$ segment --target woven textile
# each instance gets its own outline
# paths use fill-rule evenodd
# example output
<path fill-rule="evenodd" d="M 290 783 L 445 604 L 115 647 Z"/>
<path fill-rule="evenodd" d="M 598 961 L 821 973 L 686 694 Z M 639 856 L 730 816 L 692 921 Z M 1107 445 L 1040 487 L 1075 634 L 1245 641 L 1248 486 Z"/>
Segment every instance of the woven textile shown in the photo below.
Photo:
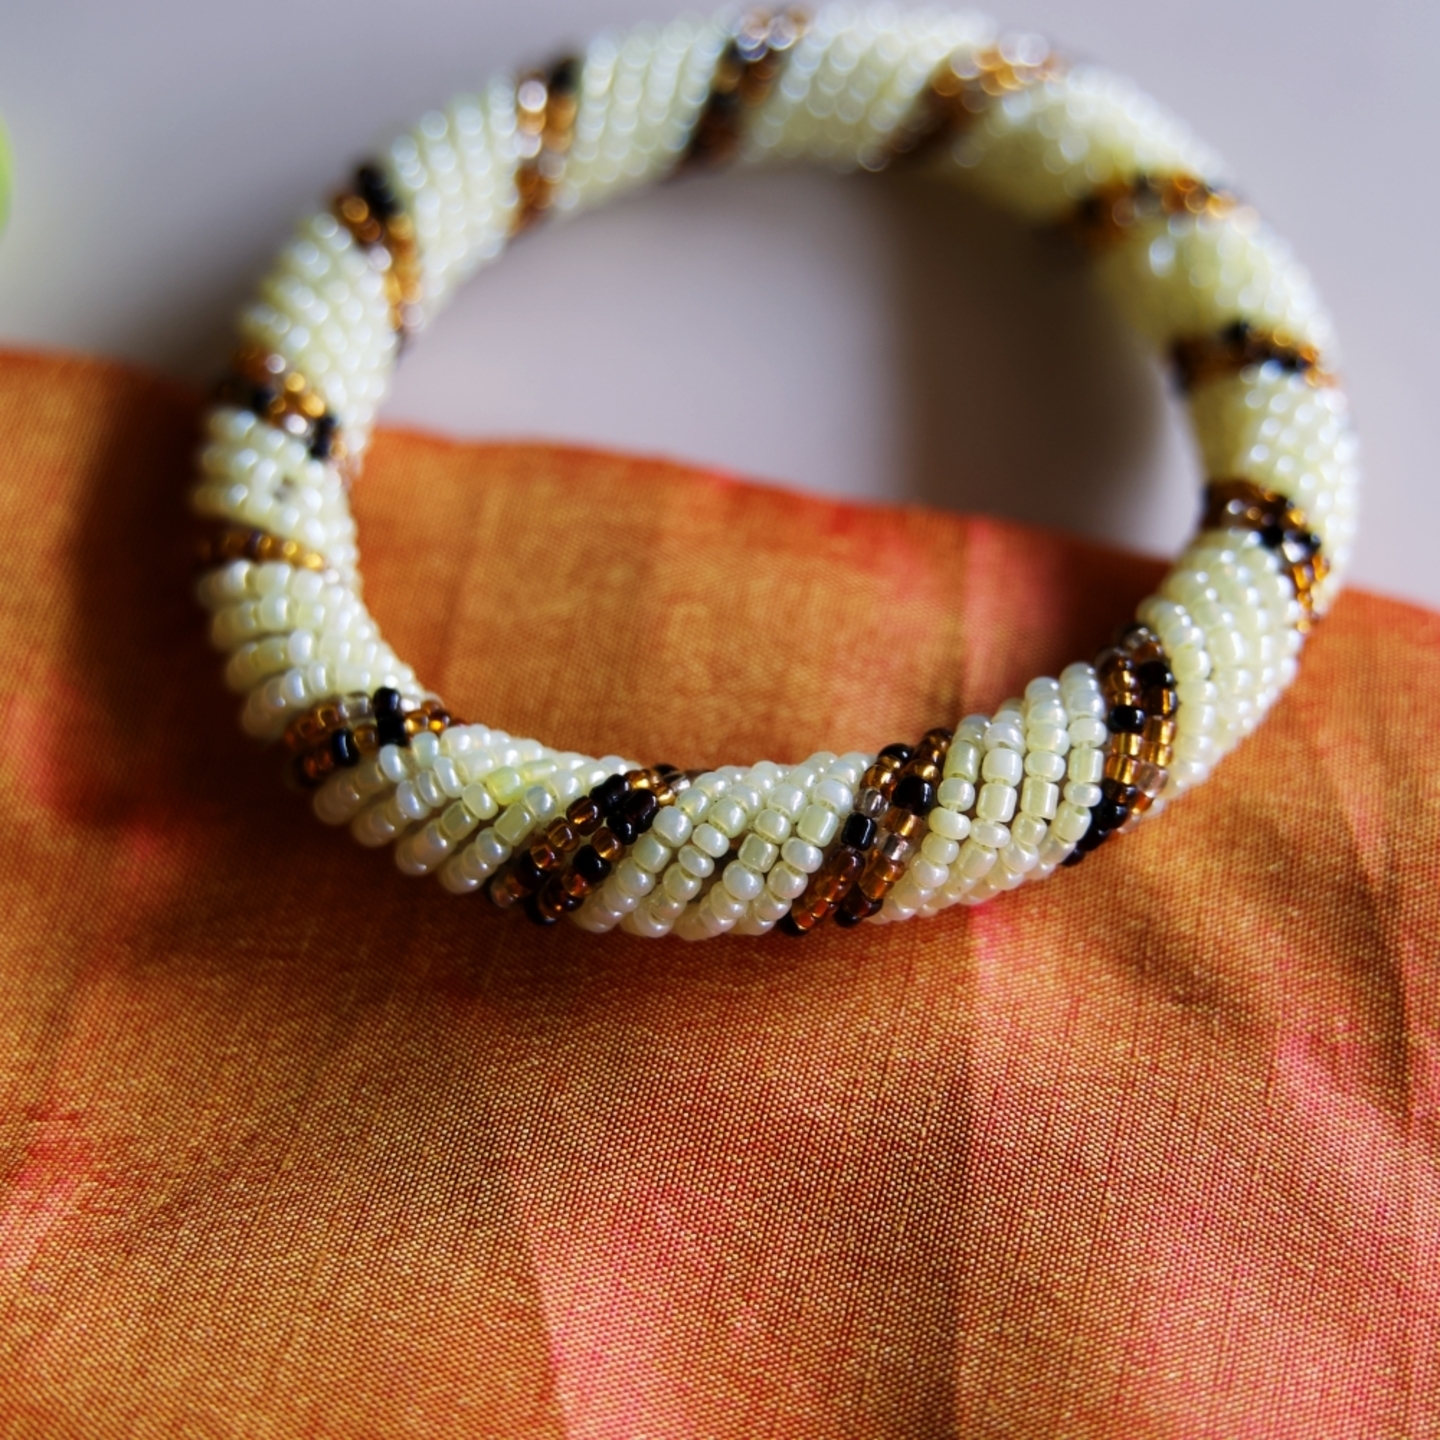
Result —
<path fill-rule="evenodd" d="M 1440 1432 L 1440 616 L 1350 593 L 1312 639 L 1299 680 L 1256 736 L 1168 815 L 1044 884 L 906 926 L 698 944 L 544 930 L 417 880 L 312 820 L 267 755 L 242 739 L 189 592 L 184 493 L 198 404 L 155 378 L 83 359 L 0 356 L 0 807 L 0 1436 L 778 1438 L 783 1437 L 1410 1437 Z M 577 749 L 694 765 L 909 739 L 1096 649 L 1157 578 L 1156 564 L 988 519 L 806 499 L 655 461 L 535 446 L 460 445 L 390 431 L 379 437 L 356 494 L 369 602 L 396 647 L 461 714 Z"/>

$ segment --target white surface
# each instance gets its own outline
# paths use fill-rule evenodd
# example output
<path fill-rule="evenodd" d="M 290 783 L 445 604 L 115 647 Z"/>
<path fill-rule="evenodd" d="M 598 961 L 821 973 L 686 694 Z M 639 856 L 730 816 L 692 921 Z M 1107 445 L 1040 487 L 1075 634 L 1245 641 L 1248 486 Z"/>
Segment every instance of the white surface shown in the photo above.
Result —
<path fill-rule="evenodd" d="M 690 182 L 531 237 L 474 282 L 404 363 L 386 418 L 465 435 L 551 437 L 673 455 L 829 493 L 911 498 L 1020 516 L 1163 553 L 1177 549 L 1195 514 L 1194 467 L 1156 376 L 1089 294 L 1081 267 L 957 197 L 888 178 L 753 174 Z M 28 0 L 5 15 L 0 100 L 17 156 L 12 230 L 0 241 L 0 341 L 97 350 L 146 361 L 200 382 L 214 374 L 230 345 L 229 319 L 296 217 L 328 194 L 354 160 L 432 105 L 601 29 L 674 14 L 674 6 L 623 0 L 560 0 L 507 7 L 422 0 L 256 0 L 242 8 L 176 0 Z M 1209 0 L 1194 7 L 1135 0 L 1033 0 L 996 12 L 1007 26 L 1042 29 L 1066 50 L 1132 75 L 1224 153 L 1254 199 L 1308 262 L 1340 326 L 1345 374 L 1365 444 L 1368 487 L 1355 581 L 1439 605 L 1437 453 L 1440 192 L 1430 178 L 1440 119 L 1432 56 L 1440 52 L 1440 7 L 1399 0 L 1356 6 L 1300 0 Z"/>

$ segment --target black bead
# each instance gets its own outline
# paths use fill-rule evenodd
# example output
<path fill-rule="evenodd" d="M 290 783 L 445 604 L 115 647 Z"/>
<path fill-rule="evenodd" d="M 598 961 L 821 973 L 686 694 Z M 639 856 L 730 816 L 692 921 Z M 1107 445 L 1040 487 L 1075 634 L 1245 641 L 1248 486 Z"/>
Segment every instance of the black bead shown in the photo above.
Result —
<path fill-rule="evenodd" d="M 1174 688 L 1176 680 L 1168 666 L 1162 660 L 1150 660 L 1137 667 L 1136 675 L 1141 685 L 1148 689 L 1167 688 Z"/>
<path fill-rule="evenodd" d="M 632 846 L 641 832 L 637 826 L 626 817 L 617 813 L 608 817 L 606 823 L 609 829 L 622 846 Z"/>
<path fill-rule="evenodd" d="M 547 913 L 540 907 L 537 896 L 532 894 L 525 897 L 523 904 L 524 913 L 531 922 L 541 926 L 547 926 L 555 924 L 558 917 Z"/>
<path fill-rule="evenodd" d="M 398 691 L 389 687 L 381 687 L 375 691 L 371 699 L 371 706 L 373 714 L 378 718 L 383 715 L 399 715 L 401 707 L 401 697 Z"/>
<path fill-rule="evenodd" d="M 368 162 L 358 167 L 356 174 L 357 189 L 376 218 L 383 222 L 394 218 L 399 212 L 399 206 L 383 172 L 377 165 Z"/>
<path fill-rule="evenodd" d="M 559 889 L 556 898 L 556 902 L 562 911 L 568 913 L 575 911 L 584 903 L 585 896 L 575 894 Z"/>
<path fill-rule="evenodd" d="M 1236 320 L 1222 330 L 1221 335 L 1223 340 L 1232 345 L 1243 345 L 1247 342 L 1251 332 L 1250 324 L 1243 320 Z"/>
<path fill-rule="evenodd" d="M 898 742 L 885 746 L 876 758 L 892 757 L 898 759 L 902 764 L 910 759 L 913 753 L 912 747 Z"/>
<path fill-rule="evenodd" d="M 513 869 L 515 877 L 527 892 L 536 893 L 544 884 L 548 877 L 547 872 L 542 869 L 528 850 L 517 856 Z"/>
<path fill-rule="evenodd" d="M 1092 810 L 1092 827 L 1098 827 L 1107 831 L 1117 829 L 1128 817 L 1128 809 L 1114 800 L 1102 799 Z"/>
<path fill-rule="evenodd" d="M 255 386 L 251 394 L 250 407 L 252 411 L 258 415 L 262 415 L 271 408 L 277 399 L 279 393 L 275 387 L 263 384 Z"/>
<path fill-rule="evenodd" d="M 623 775 L 611 775 L 590 793 L 592 798 L 600 805 L 602 812 L 607 814 L 629 794 L 629 785 Z"/>
<path fill-rule="evenodd" d="M 332 734 L 330 742 L 330 752 L 337 766 L 346 768 L 358 765 L 361 757 L 352 732 L 343 728 Z"/>
<path fill-rule="evenodd" d="M 1096 824 L 1092 821 L 1091 827 L 1077 843 L 1077 852 L 1088 853 L 1098 848 L 1108 839 L 1112 831 Z"/>
<path fill-rule="evenodd" d="M 567 95 L 573 93 L 578 87 L 580 71 L 579 61 L 574 56 L 567 56 L 555 63 L 551 68 L 546 79 L 547 89 L 553 92 Z"/>
<path fill-rule="evenodd" d="M 324 414 L 316 421 L 312 432 L 310 451 L 311 457 L 320 460 L 328 459 L 332 452 L 334 437 L 337 429 L 335 417 L 329 414 Z"/>
<path fill-rule="evenodd" d="M 377 740 L 380 745 L 393 745 L 404 747 L 409 745 L 409 739 L 402 716 L 385 714 L 376 717 L 376 728 Z"/>
<path fill-rule="evenodd" d="M 608 877 L 612 869 L 611 863 L 600 855 L 593 846 L 587 844 L 576 852 L 573 863 L 576 873 L 593 885 L 598 884 Z"/>
<path fill-rule="evenodd" d="M 1060 864 L 1064 867 L 1073 867 L 1081 863 L 1085 859 L 1086 852 L 1077 848 L 1070 853 Z"/>
<path fill-rule="evenodd" d="M 892 798 L 893 805 L 918 815 L 928 814 L 935 804 L 935 786 L 915 773 L 901 779 L 895 788 Z"/>
<path fill-rule="evenodd" d="M 874 842 L 878 827 L 873 819 L 858 813 L 852 813 L 847 819 L 841 831 L 841 840 L 842 844 L 860 851 L 868 850 Z"/>
<path fill-rule="evenodd" d="M 843 907 L 833 916 L 834 924 L 841 928 L 851 928 L 859 925 L 863 917 Z"/>
<path fill-rule="evenodd" d="M 792 914 L 787 912 L 778 922 L 776 928 L 788 935 L 799 937 L 807 933 L 798 923 Z"/>
<path fill-rule="evenodd" d="M 648 829 L 659 809 L 659 802 L 650 790 L 637 790 L 628 794 L 617 807 L 617 814 L 633 825 L 639 834 Z"/>
<path fill-rule="evenodd" d="M 1144 711 L 1134 705 L 1117 705 L 1110 710 L 1107 722 L 1108 727 L 1112 732 L 1121 733 L 1142 734 L 1145 728 L 1146 716 Z"/>
<path fill-rule="evenodd" d="M 1263 526 L 1258 533 L 1263 544 L 1269 549 L 1278 550 L 1282 544 L 1286 533 L 1284 527 L 1277 523 Z"/>

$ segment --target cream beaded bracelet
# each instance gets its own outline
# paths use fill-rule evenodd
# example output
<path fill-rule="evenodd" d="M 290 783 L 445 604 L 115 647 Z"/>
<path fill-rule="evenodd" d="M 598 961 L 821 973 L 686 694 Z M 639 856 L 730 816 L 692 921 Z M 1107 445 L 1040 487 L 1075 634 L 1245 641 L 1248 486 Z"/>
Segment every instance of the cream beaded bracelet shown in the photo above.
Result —
<path fill-rule="evenodd" d="M 1353 540 L 1358 473 L 1328 322 L 1291 252 L 1225 184 L 1215 158 L 1131 85 L 1091 66 L 1068 65 L 1032 37 L 1001 39 L 977 16 L 839 7 L 646 27 L 427 115 L 299 231 L 241 320 L 242 344 L 210 420 L 194 505 L 211 529 L 199 591 L 250 734 L 284 741 L 319 816 L 373 847 L 392 842 L 399 867 L 549 923 L 566 914 L 583 928 L 691 938 L 906 918 L 980 900 L 1081 858 L 1195 784 L 1255 726 L 1293 676 L 1306 632 L 1332 601 Z M 1113 647 L 983 714 L 883 750 L 693 772 L 579 755 L 454 718 L 387 646 L 360 599 L 355 532 L 347 497 L 396 357 L 458 282 L 524 230 L 681 171 L 801 160 L 867 171 L 905 164 L 962 185 L 1082 248 L 1133 323 L 1168 358 L 1188 398 L 1208 482 L 1199 534 Z"/>

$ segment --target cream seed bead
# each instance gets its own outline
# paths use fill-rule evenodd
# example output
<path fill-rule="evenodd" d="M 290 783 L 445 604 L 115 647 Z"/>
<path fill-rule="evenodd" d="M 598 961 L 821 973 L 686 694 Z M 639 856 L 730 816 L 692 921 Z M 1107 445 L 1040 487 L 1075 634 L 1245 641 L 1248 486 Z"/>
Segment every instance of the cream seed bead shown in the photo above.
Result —
<path fill-rule="evenodd" d="M 804 809 L 796 823 L 795 832 L 802 840 L 822 849 L 832 841 L 839 829 L 839 818 L 834 811 L 820 804 L 811 804 Z"/>
<path fill-rule="evenodd" d="M 987 783 L 981 787 L 975 804 L 975 814 L 979 819 L 1002 823 L 1009 820 L 1014 813 L 1016 805 L 1016 792 L 1013 785 L 997 783 Z"/>
<path fill-rule="evenodd" d="M 777 809 L 767 807 L 760 812 L 754 824 L 754 833 L 777 846 L 783 843 L 790 833 L 792 828 L 791 819 Z"/>
<path fill-rule="evenodd" d="M 970 832 L 971 821 L 969 817 L 952 809 L 937 805 L 928 818 L 930 829 L 933 833 L 945 839 L 956 841 L 964 840 Z"/>
<path fill-rule="evenodd" d="M 1054 817 L 1059 799 L 1059 787 L 1055 784 L 1032 775 L 1025 780 L 1021 792 L 1019 809 L 1027 815 L 1048 820 Z"/>
<path fill-rule="evenodd" d="M 989 751 L 986 755 L 982 767 L 982 777 L 987 782 L 1000 782 L 1012 788 L 1019 783 L 1025 771 L 1026 760 L 1017 750 L 1000 748 Z"/>
<path fill-rule="evenodd" d="M 1063 778 L 1067 771 L 1067 763 L 1063 754 L 1049 748 L 1038 748 L 1030 751 L 1024 759 L 1023 771 L 1026 776 L 1044 781 L 1057 782 Z"/>

